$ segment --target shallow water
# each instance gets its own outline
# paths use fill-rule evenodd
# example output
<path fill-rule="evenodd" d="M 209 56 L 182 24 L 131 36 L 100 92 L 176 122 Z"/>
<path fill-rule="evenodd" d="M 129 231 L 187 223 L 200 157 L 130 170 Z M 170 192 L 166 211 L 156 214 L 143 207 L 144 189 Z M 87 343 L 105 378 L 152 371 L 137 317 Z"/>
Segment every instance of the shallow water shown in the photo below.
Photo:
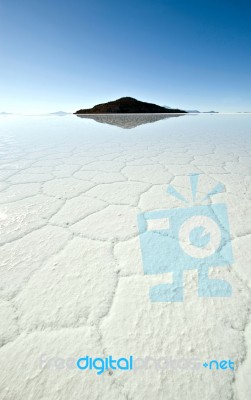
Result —
<path fill-rule="evenodd" d="M 251 274 L 250 270 L 251 198 L 251 115 L 219 115 L 148 116 L 143 119 L 141 115 L 82 118 L 72 115 L 62 116 L 0 116 L 0 255 L 1 259 L 0 282 L 0 363 L 4 365 L 0 386 L 4 399 L 44 398 L 49 399 L 70 399 L 73 392 L 91 398 L 91 393 L 100 398 L 174 399 L 247 399 L 250 362 L 249 314 Z M 196 205 L 219 181 L 225 185 L 225 191 L 211 198 L 209 204 L 223 203 L 227 205 L 234 260 L 230 266 L 210 268 L 210 277 L 224 279 L 232 286 L 233 294 L 229 297 L 198 297 L 198 281 L 196 269 L 184 272 L 184 297 L 182 302 L 150 302 L 149 291 L 152 286 L 172 282 L 172 273 L 144 275 L 137 225 L 137 215 L 142 212 L 185 207 L 178 199 L 167 194 L 167 186 L 171 183 L 190 203 L 191 195 L 189 176 L 192 172 L 200 174 L 199 178 Z M 49 359 L 56 357 L 105 356 L 109 354 L 117 358 L 132 355 L 137 358 L 153 357 L 152 365 L 133 371 L 115 371 L 97 376 L 95 371 L 86 372 L 65 368 L 40 368 L 39 361 L 43 354 Z M 235 361 L 236 370 L 212 371 L 202 367 L 202 363 L 213 359 Z M 160 357 L 172 360 L 187 360 L 189 365 L 198 360 L 199 368 L 162 367 Z"/>

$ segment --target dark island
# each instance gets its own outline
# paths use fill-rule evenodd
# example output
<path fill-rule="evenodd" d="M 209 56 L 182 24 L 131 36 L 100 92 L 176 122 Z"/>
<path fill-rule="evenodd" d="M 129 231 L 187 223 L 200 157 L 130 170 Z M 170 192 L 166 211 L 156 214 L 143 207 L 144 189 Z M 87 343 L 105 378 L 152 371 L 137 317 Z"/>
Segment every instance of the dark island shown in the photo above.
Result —
<path fill-rule="evenodd" d="M 80 109 L 73 114 L 147 114 L 145 113 L 152 114 L 159 113 L 166 114 L 175 113 L 180 114 L 187 113 L 184 110 L 167 108 L 154 104 L 140 101 L 130 97 L 123 97 L 117 100 L 97 105 L 90 109 Z"/>

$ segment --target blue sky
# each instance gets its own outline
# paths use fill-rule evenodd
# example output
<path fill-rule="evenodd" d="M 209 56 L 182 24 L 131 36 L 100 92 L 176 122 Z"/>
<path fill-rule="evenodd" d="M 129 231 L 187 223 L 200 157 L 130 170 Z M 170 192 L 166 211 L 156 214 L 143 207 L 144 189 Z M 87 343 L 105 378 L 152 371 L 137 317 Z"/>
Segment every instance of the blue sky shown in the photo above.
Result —
<path fill-rule="evenodd" d="M 49 0 L 0 0 L 0 111 L 17 112 L 50 112 L 59 110 L 72 111 L 125 96 L 131 96 L 142 100 L 184 109 L 215 110 L 226 112 L 251 111 L 251 26 L 250 22 L 251 2 L 244 0 L 180 0 L 129 0 L 125 1 L 113 0 L 69 1 Z"/>

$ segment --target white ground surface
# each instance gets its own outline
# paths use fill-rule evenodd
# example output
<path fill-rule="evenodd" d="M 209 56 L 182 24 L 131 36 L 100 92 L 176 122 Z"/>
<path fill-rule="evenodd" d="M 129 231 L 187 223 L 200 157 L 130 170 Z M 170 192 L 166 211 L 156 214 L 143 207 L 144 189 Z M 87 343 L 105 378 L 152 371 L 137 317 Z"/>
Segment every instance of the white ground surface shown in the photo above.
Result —
<path fill-rule="evenodd" d="M 218 116 L 189 116 L 161 121 L 127 130 L 73 117 L 1 117 L 0 126 L 0 340 L 0 400 L 134 399 L 197 400 L 246 400 L 250 398 L 251 347 L 250 302 L 251 268 L 251 170 L 251 116 Z M 171 282 L 172 274 L 146 276 L 143 272 L 137 229 L 137 214 L 142 211 L 184 206 L 166 194 L 166 187 L 171 183 L 185 195 L 189 195 L 189 181 L 187 175 L 192 172 L 203 172 L 199 186 L 200 195 L 205 194 L 219 181 L 225 184 L 226 192 L 212 198 L 212 203 L 225 202 L 228 208 L 235 262 L 231 267 L 213 268 L 210 275 L 225 278 L 233 286 L 233 295 L 229 298 L 199 298 L 197 294 L 197 271 L 185 272 L 185 297 L 183 303 L 151 303 L 148 296 L 149 288 L 155 284 Z M 162 357 L 172 360 L 199 360 L 199 368 L 154 368 L 152 360 L 148 367 L 131 371 L 116 371 L 98 376 L 95 371 L 82 371 L 66 368 L 64 361 L 70 357 L 77 358 L 88 355 L 94 357 L 111 355 L 115 358 L 133 356 L 139 358 L 151 357 L 155 360 Z M 232 359 L 235 363 L 235 370 L 210 371 L 200 364 L 211 359 Z M 41 369 L 41 355 L 48 360 L 54 357 L 63 358 L 63 368 L 56 368 L 51 365 Z"/>

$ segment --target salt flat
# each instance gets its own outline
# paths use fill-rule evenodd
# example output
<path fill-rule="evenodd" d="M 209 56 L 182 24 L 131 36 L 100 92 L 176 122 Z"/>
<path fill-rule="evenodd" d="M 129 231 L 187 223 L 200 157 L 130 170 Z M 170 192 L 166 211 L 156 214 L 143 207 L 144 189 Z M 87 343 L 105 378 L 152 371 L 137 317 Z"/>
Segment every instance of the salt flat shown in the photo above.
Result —
<path fill-rule="evenodd" d="M 1 116 L 0 123 L 0 342 L 0 399 L 9 400 L 68 400 L 78 397 L 90 399 L 136 399 L 195 400 L 199 399 L 246 400 L 250 397 L 251 347 L 250 303 L 251 297 L 251 254 L 250 250 L 251 228 L 251 117 L 247 115 L 203 115 L 164 119 L 144 125 L 122 119 L 116 126 L 97 122 L 70 116 L 60 117 L 33 117 Z M 185 207 L 178 199 L 168 195 L 166 187 L 170 184 L 189 199 L 191 195 L 189 177 L 190 173 L 200 173 L 198 195 L 203 197 L 220 181 L 227 189 L 210 200 L 212 204 L 225 203 L 228 209 L 234 261 L 231 267 L 213 267 L 209 276 L 224 279 L 233 286 L 232 297 L 197 297 L 198 282 L 196 269 L 185 272 L 184 302 L 150 302 L 149 289 L 157 284 L 172 282 L 172 273 L 144 276 L 136 217 L 140 212 Z M 128 357 L 132 354 L 135 359 L 153 359 L 148 366 L 129 371 L 106 371 L 100 376 L 94 371 L 81 371 L 76 368 L 65 368 L 64 359 L 86 357 Z M 235 370 L 212 370 L 202 367 L 202 361 L 230 359 L 235 362 Z M 187 360 L 190 366 L 164 368 L 154 363 L 162 358 L 173 360 Z M 41 365 L 42 356 L 47 360 L 57 357 L 62 358 L 61 367 Z M 191 363 L 196 364 L 198 368 L 191 368 Z"/>

